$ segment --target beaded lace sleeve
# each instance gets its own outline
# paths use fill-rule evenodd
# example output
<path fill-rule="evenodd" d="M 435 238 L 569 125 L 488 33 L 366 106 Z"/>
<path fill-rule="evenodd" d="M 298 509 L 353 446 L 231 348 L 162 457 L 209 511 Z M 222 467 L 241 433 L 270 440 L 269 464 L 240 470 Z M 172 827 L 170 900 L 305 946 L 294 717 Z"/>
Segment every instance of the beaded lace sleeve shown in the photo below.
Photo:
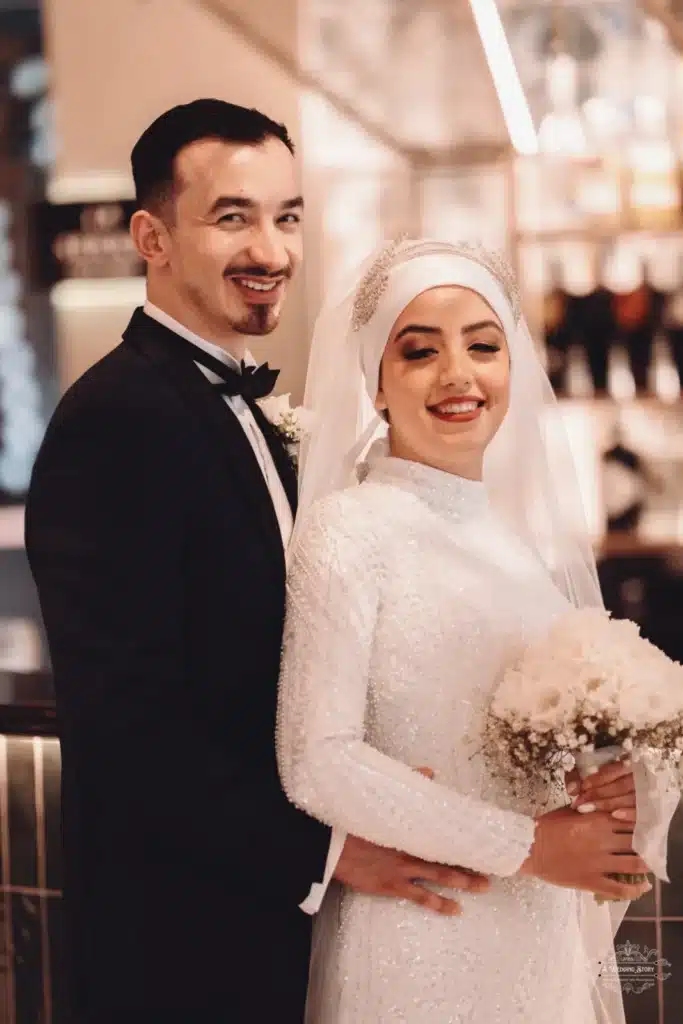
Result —
<path fill-rule="evenodd" d="M 424 859 L 501 876 L 514 874 L 527 856 L 533 840 L 535 824 L 530 817 L 502 809 L 432 781 L 372 747 L 365 738 L 370 669 L 382 583 L 382 566 L 372 522 L 359 520 L 353 498 L 343 494 L 327 500 L 310 514 L 291 560 L 278 715 L 278 760 L 283 787 L 292 802 L 324 823 L 371 841 Z"/>

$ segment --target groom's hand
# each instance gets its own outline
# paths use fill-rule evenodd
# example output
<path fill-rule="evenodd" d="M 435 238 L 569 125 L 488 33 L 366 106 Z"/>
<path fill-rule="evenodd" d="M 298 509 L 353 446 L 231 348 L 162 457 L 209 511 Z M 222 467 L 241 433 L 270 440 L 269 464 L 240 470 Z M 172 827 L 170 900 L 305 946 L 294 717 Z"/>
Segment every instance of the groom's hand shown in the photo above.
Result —
<path fill-rule="evenodd" d="M 420 883 L 425 882 L 452 889 L 473 892 L 486 892 L 489 886 L 488 878 L 465 870 L 431 863 L 394 850 L 374 845 L 357 837 L 348 836 L 335 873 L 335 879 L 354 890 L 370 894 L 409 900 L 442 915 L 460 914 L 459 903 L 428 890 Z"/>

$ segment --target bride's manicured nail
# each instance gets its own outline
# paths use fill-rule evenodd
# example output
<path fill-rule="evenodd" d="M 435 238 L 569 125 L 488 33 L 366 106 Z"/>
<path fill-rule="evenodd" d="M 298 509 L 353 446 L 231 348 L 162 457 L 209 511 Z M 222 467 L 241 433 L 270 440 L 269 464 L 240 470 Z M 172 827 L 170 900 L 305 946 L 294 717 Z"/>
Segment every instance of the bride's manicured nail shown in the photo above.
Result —
<path fill-rule="evenodd" d="M 596 766 L 590 766 L 586 771 L 586 775 L 588 776 L 592 776 L 598 773 L 600 769 Z"/>
<path fill-rule="evenodd" d="M 593 812 L 596 810 L 596 805 L 592 803 L 588 803 L 580 806 L 577 809 L 579 813 L 585 814 Z"/>
<path fill-rule="evenodd" d="M 612 812 L 612 817 L 618 820 L 630 820 L 631 815 L 629 811 L 619 809 Z"/>

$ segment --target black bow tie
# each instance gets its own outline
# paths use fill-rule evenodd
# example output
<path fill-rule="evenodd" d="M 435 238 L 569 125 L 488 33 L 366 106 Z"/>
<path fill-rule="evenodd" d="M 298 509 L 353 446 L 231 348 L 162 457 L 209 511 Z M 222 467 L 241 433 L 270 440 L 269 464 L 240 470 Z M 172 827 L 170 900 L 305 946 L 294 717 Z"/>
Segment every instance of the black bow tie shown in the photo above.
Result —
<path fill-rule="evenodd" d="M 221 370 L 215 372 L 221 376 L 221 382 L 216 385 L 219 392 L 229 396 L 241 395 L 246 400 L 257 400 L 265 397 L 273 391 L 280 371 L 270 369 L 268 363 L 263 364 L 259 367 L 249 366 L 241 361 L 241 373 L 223 365 Z"/>
<path fill-rule="evenodd" d="M 236 371 L 220 360 L 193 343 L 174 333 L 173 337 L 175 345 L 186 352 L 193 360 L 216 374 L 221 381 L 215 386 L 220 393 L 231 396 L 240 395 L 248 402 L 263 398 L 270 394 L 274 388 L 280 371 L 270 369 L 268 363 L 255 367 L 246 365 L 244 361 L 241 362 L 241 372 Z"/>

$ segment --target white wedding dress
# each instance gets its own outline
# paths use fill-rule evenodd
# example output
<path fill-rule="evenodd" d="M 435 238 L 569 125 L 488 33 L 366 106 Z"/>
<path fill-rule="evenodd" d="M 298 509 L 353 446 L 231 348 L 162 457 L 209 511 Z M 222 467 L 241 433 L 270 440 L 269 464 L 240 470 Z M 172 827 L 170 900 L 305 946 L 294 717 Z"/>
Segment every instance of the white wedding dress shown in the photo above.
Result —
<path fill-rule="evenodd" d="M 482 485 L 386 455 L 373 460 L 363 484 L 334 494 L 313 508 L 292 558 L 278 728 L 278 753 L 283 783 L 291 799 L 310 814 L 339 829 L 431 861 L 466 867 L 492 876 L 492 889 L 486 894 L 456 893 L 463 915 L 445 918 L 404 900 L 374 897 L 330 887 L 317 922 L 317 951 L 313 960 L 308 1019 L 313 1024 L 591 1024 L 595 1021 L 583 964 L 576 892 L 515 875 L 530 849 L 534 828 L 531 815 L 553 807 L 543 786 L 520 803 L 489 773 L 479 744 L 486 708 L 504 665 L 568 606 L 539 563 L 494 516 Z M 419 765 L 435 770 L 435 782 L 413 771 Z"/>

